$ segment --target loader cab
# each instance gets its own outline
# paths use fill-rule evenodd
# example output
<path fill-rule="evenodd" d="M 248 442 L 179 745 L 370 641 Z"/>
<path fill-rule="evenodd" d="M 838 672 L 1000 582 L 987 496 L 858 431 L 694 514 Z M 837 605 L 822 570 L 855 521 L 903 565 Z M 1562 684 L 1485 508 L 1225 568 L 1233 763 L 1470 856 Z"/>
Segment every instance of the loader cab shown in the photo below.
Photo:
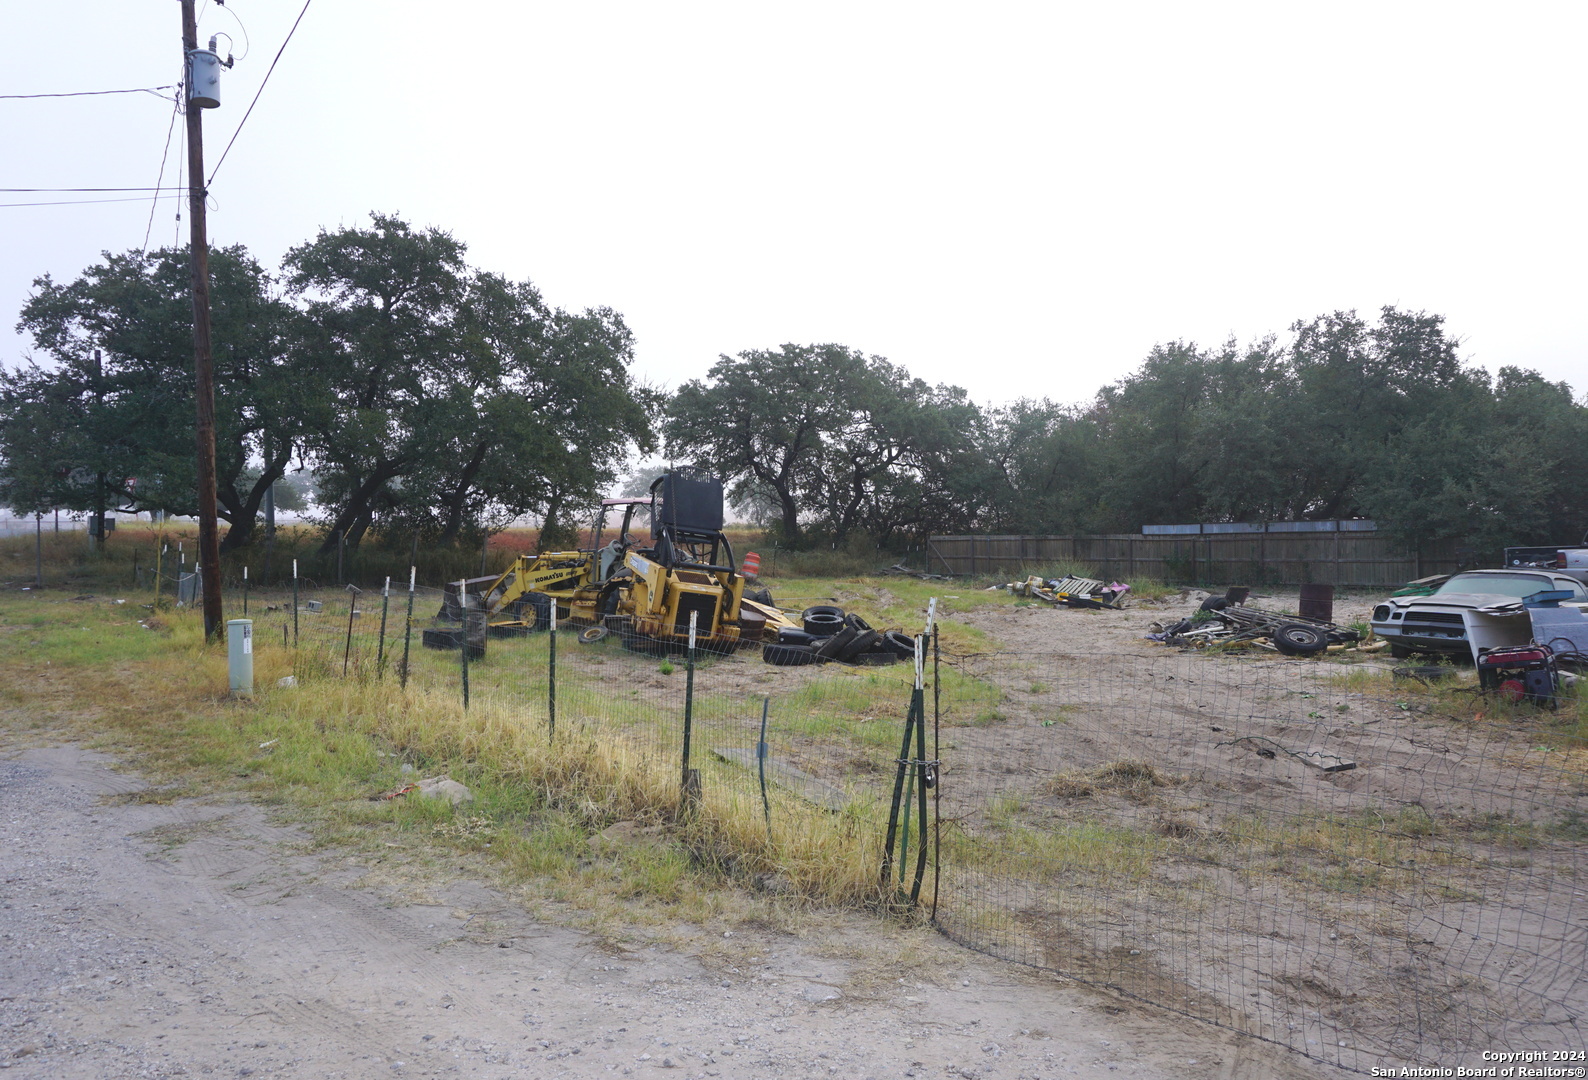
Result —
<path fill-rule="evenodd" d="M 651 487 L 651 516 L 654 541 L 650 557 L 668 569 L 735 574 L 736 568 L 730 543 L 722 531 L 724 520 L 724 493 L 721 481 L 703 470 L 689 466 L 676 467 L 657 479 Z"/>

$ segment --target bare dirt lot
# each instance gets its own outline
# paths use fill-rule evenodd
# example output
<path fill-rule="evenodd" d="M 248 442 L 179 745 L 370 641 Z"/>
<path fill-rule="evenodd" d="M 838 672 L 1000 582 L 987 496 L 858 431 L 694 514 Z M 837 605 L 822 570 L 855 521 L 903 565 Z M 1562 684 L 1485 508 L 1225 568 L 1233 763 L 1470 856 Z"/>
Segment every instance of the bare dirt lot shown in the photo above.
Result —
<path fill-rule="evenodd" d="M 1318 1075 L 1311 1063 L 1265 1045 L 1160 1015 L 959 949 L 930 932 L 893 930 L 863 916 L 832 915 L 804 936 L 752 928 L 698 936 L 698 947 L 624 944 L 531 920 L 511 901 L 472 880 L 466 870 L 422 904 L 367 884 L 366 868 L 333 854 L 308 852 L 303 834 L 246 801 L 142 801 L 143 784 L 104 756 L 70 746 L 36 747 L 0 743 L 0 1070 L 30 1078 L 318 1077 L 989 1077 L 1133 1076 L 1231 1079 Z"/>
<path fill-rule="evenodd" d="M 1443 694 L 1392 675 L 1388 658 L 1296 660 L 1259 652 L 1230 655 L 1185 653 L 1143 640 L 1150 623 L 1190 615 L 1205 594 L 1195 592 L 1120 612 L 1071 610 L 1018 602 L 979 606 L 956 616 L 1010 650 L 956 659 L 954 666 L 996 687 L 995 704 L 959 706 L 944 714 L 943 810 L 962 839 L 945 868 L 944 923 L 961 936 L 1009 956 L 1121 987 L 1364 1071 L 1387 1060 L 1479 1066 L 1485 1049 L 1581 1050 L 1575 1019 L 1588 1005 L 1588 912 L 1580 806 L 1588 786 L 1581 749 L 1557 737 L 1568 710 L 1504 709 L 1446 679 Z M 1096 856 L 1055 848 L 1048 837 L 1082 839 L 1110 829 Z M 1337 598 L 1336 622 L 1365 618 L 1372 597 Z M 1251 598 L 1260 607 L 1295 611 L 1294 593 Z"/>

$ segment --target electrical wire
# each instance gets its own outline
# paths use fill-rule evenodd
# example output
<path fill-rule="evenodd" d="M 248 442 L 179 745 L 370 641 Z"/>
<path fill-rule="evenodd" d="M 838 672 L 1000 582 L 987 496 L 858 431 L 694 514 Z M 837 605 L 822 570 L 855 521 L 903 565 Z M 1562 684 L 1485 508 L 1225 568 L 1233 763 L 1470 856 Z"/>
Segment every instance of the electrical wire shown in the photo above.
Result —
<path fill-rule="evenodd" d="M 170 144 L 176 118 L 180 110 L 180 94 L 173 97 L 173 108 L 161 160 L 159 173 L 157 177 L 156 192 L 160 190 L 162 186 Z M 159 197 L 157 193 L 151 201 L 150 211 L 142 251 L 147 252 L 152 231 L 153 222 L 158 205 Z"/>
<path fill-rule="evenodd" d="M 95 96 L 138 93 L 149 93 L 166 100 L 166 95 L 158 93 L 158 91 L 175 88 L 177 84 L 156 87 L 95 91 L 33 94 L 10 94 L 0 95 L 0 100 L 14 100 Z"/>
<path fill-rule="evenodd" d="M 70 200 L 0 203 L 0 208 L 103 204 L 116 203 L 143 202 L 146 196 L 124 198 Z M 153 198 L 181 199 L 187 196 L 174 193 L 157 195 Z"/>
<path fill-rule="evenodd" d="M 294 35 L 312 0 L 305 0 L 303 7 L 273 60 L 241 121 L 235 130 L 206 182 L 206 187 L 213 182 L 214 178 L 227 156 L 238 135 L 250 116 L 284 51 Z"/>
<path fill-rule="evenodd" d="M 167 190 L 187 190 L 180 186 L 162 187 L 32 187 L 0 188 L 0 193 L 100 193 L 123 192 L 145 192 Z"/>

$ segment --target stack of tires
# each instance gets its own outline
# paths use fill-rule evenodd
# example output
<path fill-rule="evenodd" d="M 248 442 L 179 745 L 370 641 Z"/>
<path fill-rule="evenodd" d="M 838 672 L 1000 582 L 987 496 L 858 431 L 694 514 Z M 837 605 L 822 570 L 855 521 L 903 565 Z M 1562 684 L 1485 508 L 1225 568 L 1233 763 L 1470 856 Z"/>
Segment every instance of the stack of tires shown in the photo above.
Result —
<path fill-rule="evenodd" d="M 820 605 L 806 608 L 802 614 L 802 630 L 784 629 L 776 642 L 763 645 L 763 661 L 778 666 L 801 666 L 831 661 L 855 664 L 890 664 L 914 655 L 914 639 L 897 630 L 876 631 L 859 615 L 847 614 L 838 606 Z"/>

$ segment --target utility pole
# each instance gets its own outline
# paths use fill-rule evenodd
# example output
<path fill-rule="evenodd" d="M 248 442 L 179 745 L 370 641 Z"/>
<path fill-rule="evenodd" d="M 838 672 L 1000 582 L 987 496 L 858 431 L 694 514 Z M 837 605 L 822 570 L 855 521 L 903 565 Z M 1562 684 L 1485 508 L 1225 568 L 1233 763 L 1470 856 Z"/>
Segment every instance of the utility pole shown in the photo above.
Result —
<path fill-rule="evenodd" d="M 181 0 L 185 76 L 183 85 L 187 130 L 190 219 L 191 281 L 193 294 L 199 544 L 198 560 L 201 576 L 206 641 L 217 642 L 222 635 L 223 619 L 218 538 L 215 439 L 214 374 L 210 332 L 209 282 L 202 130 L 202 108 L 218 106 L 218 97 L 209 96 L 218 80 L 218 64 L 203 64 L 205 57 L 213 60 L 213 54 L 198 55 L 195 0 Z M 199 84 L 204 75 L 214 79 L 214 83 Z"/>

